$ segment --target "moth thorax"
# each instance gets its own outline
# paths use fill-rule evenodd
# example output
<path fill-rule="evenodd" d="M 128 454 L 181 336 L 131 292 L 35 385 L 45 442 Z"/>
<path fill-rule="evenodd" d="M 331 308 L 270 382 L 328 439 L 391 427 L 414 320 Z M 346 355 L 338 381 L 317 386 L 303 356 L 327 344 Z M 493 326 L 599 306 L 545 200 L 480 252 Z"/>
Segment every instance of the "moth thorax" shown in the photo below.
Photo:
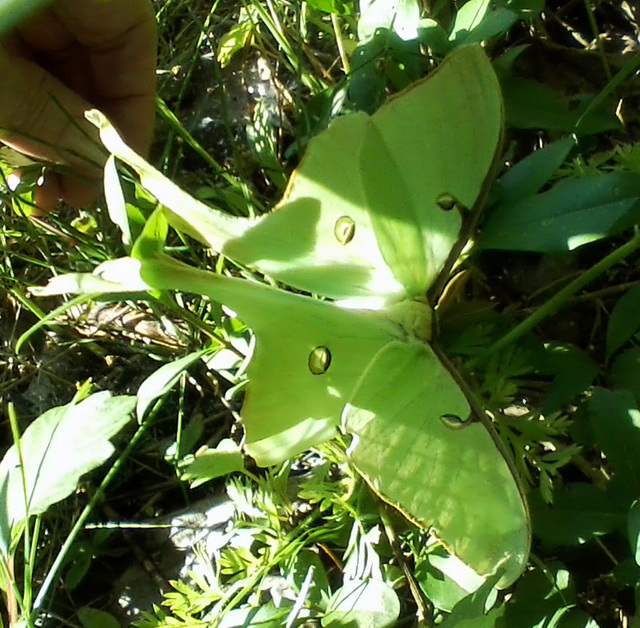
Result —
<path fill-rule="evenodd" d="M 413 300 L 408 300 L 392 305 L 388 310 L 390 319 L 397 324 L 410 336 L 427 343 L 431 339 L 432 331 L 432 308 L 426 303 Z"/>

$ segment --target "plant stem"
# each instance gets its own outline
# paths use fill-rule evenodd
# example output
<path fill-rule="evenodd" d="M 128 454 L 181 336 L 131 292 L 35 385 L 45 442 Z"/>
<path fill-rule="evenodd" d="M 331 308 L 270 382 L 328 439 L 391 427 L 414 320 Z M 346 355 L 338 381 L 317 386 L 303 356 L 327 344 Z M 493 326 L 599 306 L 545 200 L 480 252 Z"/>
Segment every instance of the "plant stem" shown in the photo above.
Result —
<path fill-rule="evenodd" d="M 607 76 L 608 81 L 611 81 L 611 72 L 604 49 L 601 37 L 599 36 L 600 30 L 598 27 L 590 0 L 583 0 L 585 7 L 585 9 L 592 32 L 603 68 Z"/>
<path fill-rule="evenodd" d="M 141 423 L 127 446 L 115 462 L 98 487 L 90 502 L 85 506 L 55 558 L 39 590 L 33 605 L 32 619 L 42 605 L 54 580 L 78 534 L 82 529 L 87 519 L 103 496 L 108 486 L 120 470 L 125 460 L 127 460 L 131 453 L 137 446 L 142 437 L 152 423 L 159 405 L 156 405 L 145 420 Z"/>
<path fill-rule="evenodd" d="M 337 15 L 331 12 L 331 19 L 335 35 L 335 38 L 343 68 L 345 75 L 349 75 L 351 71 L 350 62 L 347 54 L 345 50 L 341 27 L 339 19 Z"/>
<path fill-rule="evenodd" d="M 622 68 L 607 84 L 594 99 L 584 111 L 574 126 L 574 131 L 579 130 L 583 122 L 591 112 L 595 110 L 599 107 L 631 76 L 637 71 L 640 66 L 640 52 L 637 52 Z"/>
<path fill-rule="evenodd" d="M 418 626 L 424 626 L 429 627 L 434 626 L 433 617 L 433 611 L 421 590 L 412 571 L 410 569 L 399 545 L 397 537 L 389 516 L 386 504 L 379 500 L 378 507 L 378 511 L 392 550 L 396 559 L 401 567 L 413 598 L 416 604 L 417 610 Z"/>
<path fill-rule="evenodd" d="M 302 83 L 314 94 L 319 93 L 324 87 L 321 81 L 311 74 L 303 69 L 298 58 L 286 37 L 284 31 L 276 13 L 270 1 L 267 2 L 268 10 L 258 0 L 253 0 L 252 4 L 260 18 L 276 41 L 280 47 L 283 53 L 283 61 L 289 66 L 293 73 L 299 76 Z"/>
<path fill-rule="evenodd" d="M 571 297 L 610 268 L 619 263 L 640 248 L 640 231 L 636 229 L 633 237 L 628 242 L 621 246 L 605 257 L 562 289 L 532 314 L 521 322 L 492 346 L 468 362 L 467 367 L 472 368 L 483 362 L 492 355 L 512 344 L 529 332 L 543 321 L 557 313 L 568 301 Z"/>
<path fill-rule="evenodd" d="M 37 331 L 71 308 L 91 301 L 96 295 L 79 295 L 68 301 L 46 314 L 43 311 L 39 316 L 40 320 L 33 325 L 18 338 L 14 349 L 16 356 L 26 341 Z M 51 326 L 57 326 L 54 322 Z"/>

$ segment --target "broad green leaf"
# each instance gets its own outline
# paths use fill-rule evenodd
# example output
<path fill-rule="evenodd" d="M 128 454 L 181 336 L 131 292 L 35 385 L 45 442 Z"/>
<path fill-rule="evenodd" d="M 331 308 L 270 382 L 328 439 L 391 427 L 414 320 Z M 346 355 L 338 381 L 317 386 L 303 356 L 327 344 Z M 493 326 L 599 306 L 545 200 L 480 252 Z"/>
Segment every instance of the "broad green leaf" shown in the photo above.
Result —
<path fill-rule="evenodd" d="M 580 545 L 594 538 L 625 527 L 629 501 L 621 499 L 611 492 L 605 492 L 587 483 L 574 483 L 553 491 L 553 505 L 547 505 L 538 492 L 530 493 L 529 498 L 534 535 L 550 546 L 567 545 Z"/>
<path fill-rule="evenodd" d="M 577 144 L 573 138 L 565 138 L 547 145 L 540 149 L 535 150 L 508 170 L 500 179 L 495 187 L 498 195 L 496 207 L 490 211 L 505 211 L 503 206 L 512 204 L 535 194 L 547 183 L 566 159 L 571 150 Z"/>
<path fill-rule="evenodd" d="M 464 41 L 469 34 L 482 22 L 490 8 L 491 3 L 490 0 L 467 0 L 457 12 L 449 37 L 450 41 Z"/>
<path fill-rule="evenodd" d="M 576 125 L 593 99 L 586 96 L 566 97 L 544 85 L 528 79 L 510 77 L 500 80 L 505 104 L 506 122 L 511 127 L 523 129 L 541 129 L 566 133 L 577 133 L 581 135 L 590 135 L 621 128 L 621 124 L 615 115 L 613 106 L 607 110 L 602 107 L 597 108 L 584 119 L 577 129 Z"/>
<path fill-rule="evenodd" d="M 319 554 L 315 551 L 309 549 L 305 549 L 297 554 L 288 575 L 294 586 L 295 590 L 299 592 L 311 573 L 311 586 L 307 592 L 306 599 L 309 604 L 318 608 L 325 609 L 327 603 L 331 596 L 331 589 L 326 568 Z"/>
<path fill-rule="evenodd" d="M 512 598 L 506 604 L 503 627 L 521 626 L 546 628 L 558 611 L 565 612 L 575 607 L 578 601 L 574 584 L 570 572 L 558 563 L 551 563 L 546 565 L 544 570 L 537 567 L 523 575 L 517 584 Z"/>
<path fill-rule="evenodd" d="M 557 613 L 557 623 L 549 623 L 547 628 L 575 628 L 600 628 L 600 625 L 582 609 L 574 608 L 562 609 Z"/>
<path fill-rule="evenodd" d="M 545 372 L 554 374 L 554 379 L 546 394 L 542 407 L 542 413 L 547 414 L 561 409 L 564 405 L 573 401 L 577 396 L 586 391 L 598 375 L 598 365 L 585 353 L 573 345 L 550 344 L 545 347 L 544 362 Z"/>
<path fill-rule="evenodd" d="M 456 45 L 478 43 L 488 41 L 500 36 L 505 35 L 513 25 L 517 22 L 518 18 L 517 14 L 510 10 L 502 8 L 495 8 L 486 14 L 481 22 L 460 41 L 456 40 Z"/>
<path fill-rule="evenodd" d="M 492 8 L 490 0 L 468 0 L 458 11 L 448 40 L 458 46 L 463 44 L 478 43 L 490 39 L 507 32 L 517 19 L 517 15 L 512 11 L 502 8 Z"/>
<path fill-rule="evenodd" d="M 611 377 L 613 388 L 627 390 L 634 396 L 636 407 L 640 407 L 640 347 L 634 347 L 623 352 L 617 356 L 613 363 L 611 370 Z"/>
<path fill-rule="evenodd" d="M 384 582 L 372 578 L 364 581 L 347 581 L 336 593 L 329 602 L 327 612 L 321 621 L 322 628 L 343 628 L 347 626 L 354 628 L 385 628 L 393 626 L 398 618 L 400 611 L 400 605 L 398 597 L 392 588 Z"/>
<path fill-rule="evenodd" d="M 402 42 L 395 33 L 386 30 L 379 32 L 371 39 L 358 45 L 351 56 L 351 73 L 348 80 L 347 91 L 348 102 L 353 106 L 354 110 L 372 114 L 377 110 L 387 97 L 388 80 L 386 69 L 390 63 L 397 62 L 397 58 L 403 56 Z M 409 43 L 413 46 L 413 42 Z"/>
<path fill-rule="evenodd" d="M 217 44 L 217 59 L 222 69 L 228 66 L 235 54 L 243 49 L 249 44 L 255 28 L 256 12 L 249 6 L 247 7 L 241 7 L 237 21 L 226 33 L 219 37 Z"/>
<path fill-rule="evenodd" d="M 269 602 L 257 608 L 254 606 L 246 606 L 242 608 L 233 609 L 225 613 L 223 617 L 215 624 L 217 628 L 281 628 L 286 625 L 287 616 L 291 610 L 285 606 L 277 608 L 271 600 Z M 197 628 L 201 627 L 196 624 Z"/>
<path fill-rule="evenodd" d="M 451 622 L 447 620 L 442 625 L 448 628 L 493 628 L 500 625 L 499 623 L 504 613 L 504 608 L 497 608 L 491 610 L 485 614 L 478 616 L 473 616 L 470 612 L 468 616 L 464 616 L 455 622 Z"/>
<path fill-rule="evenodd" d="M 181 480 L 190 482 L 191 488 L 195 488 L 213 479 L 227 475 L 244 469 L 244 458 L 240 448 L 232 439 L 223 439 L 216 447 L 198 451 L 195 455 L 185 460 L 185 464 L 181 466 Z"/>
<path fill-rule="evenodd" d="M 430 18 L 425 18 L 421 20 L 419 31 L 419 37 L 422 44 L 428 48 L 432 49 L 435 53 L 443 56 L 451 49 L 452 45 L 449 41 L 447 33 L 438 22 Z"/>
<path fill-rule="evenodd" d="M 526 562 L 529 531 L 525 523 L 527 516 L 518 487 L 512 480 L 512 473 L 485 419 L 473 416 L 473 410 L 449 373 L 427 346 L 390 342 L 370 363 L 345 410 L 343 424 L 346 431 L 355 436 L 349 452 L 352 461 L 376 491 L 411 518 L 422 524 L 428 523 L 454 554 L 482 575 L 488 574 L 499 565 L 503 571 L 502 583 L 510 583 L 520 574 Z"/>
<path fill-rule="evenodd" d="M 107 160 L 104 169 L 104 185 L 105 195 L 109 216 L 112 222 L 119 227 L 122 234 L 122 239 L 124 246 L 129 247 L 132 243 L 132 234 L 130 229 L 126 203 L 118 175 L 115 159 L 112 154 Z"/>
<path fill-rule="evenodd" d="M 585 177 L 563 179 L 546 192 L 525 198 L 518 202 L 506 205 L 492 212 L 479 238 L 479 243 L 483 248 L 492 249 L 529 251 L 550 253 L 572 250 L 584 244 L 617 234 L 629 228 L 640 220 L 640 174 L 614 172 L 608 174 Z"/>
<path fill-rule="evenodd" d="M 418 37 L 418 29 L 420 22 L 420 15 L 421 9 L 418 0 L 359 0 L 360 16 L 358 22 L 358 39 L 361 43 L 373 37 L 378 29 L 387 29 L 393 31 L 403 40 L 412 40 Z"/>
<path fill-rule="evenodd" d="M 493 628 L 504 612 L 504 609 L 499 608 L 486 611 L 487 603 L 490 596 L 494 593 L 494 589 L 500 578 L 499 573 L 489 579 L 474 592 L 456 604 L 449 617 L 441 624 L 442 628 Z"/>
<path fill-rule="evenodd" d="M 437 608 L 446 612 L 450 612 L 456 604 L 468 595 L 478 589 L 483 583 L 483 579 L 472 571 L 457 558 L 448 554 L 441 546 L 432 550 L 421 560 L 416 560 L 415 571 L 415 577 L 428 600 Z M 466 571 L 466 579 L 463 575 L 461 565 Z"/>
<path fill-rule="evenodd" d="M 83 628 L 120 628 L 121 624 L 114 616 L 104 611 L 87 607 L 77 610 L 77 615 Z"/>
<path fill-rule="evenodd" d="M 352 7 L 355 1 L 356 0 L 308 0 L 308 4 L 321 11 L 329 13 L 334 13 L 340 15 L 351 15 L 352 11 Z"/>
<path fill-rule="evenodd" d="M 9 557 L 12 544 L 12 525 L 11 516 L 8 508 L 4 507 L 8 502 L 8 493 L 10 484 L 8 474 L 0 474 L 0 551 L 3 557 Z M 4 584 L 2 588 L 4 589 Z"/>
<path fill-rule="evenodd" d="M 640 328 L 640 283 L 631 288 L 619 299 L 610 315 L 607 330 L 607 358 L 609 358 L 629 340 Z"/>
<path fill-rule="evenodd" d="M 640 582 L 640 563 L 636 562 L 635 555 L 634 558 L 629 558 L 621 561 L 615 566 L 612 572 L 618 582 L 625 586 L 634 587 Z M 632 543 L 632 545 L 632 551 L 636 550 Z"/>
<path fill-rule="evenodd" d="M 80 402 L 54 408 L 46 412 L 30 424 L 21 436 L 20 445 L 25 466 L 21 466 L 16 445 L 11 446 L 0 464 L 0 477 L 7 478 L 7 491 L 2 506 L 12 527 L 30 516 L 42 513 L 51 505 L 69 496 L 76 488 L 81 476 L 97 467 L 113 454 L 114 448 L 109 439 L 119 432 L 130 420 L 136 398 L 128 396 L 111 397 L 107 391 L 94 394 Z"/>
<path fill-rule="evenodd" d="M 187 355 L 179 359 L 164 365 L 158 369 L 141 384 L 137 393 L 136 414 L 138 421 L 142 421 L 143 417 L 155 400 L 167 393 L 178 381 L 183 372 L 190 366 L 205 355 L 206 350 L 201 350 Z"/>
<path fill-rule="evenodd" d="M 633 502 L 629 511 L 628 526 L 628 533 L 632 551 L 637 565 L 640 565 L 640 501 L 637 500 Z"/>
<path fill-rule="evenodd" d="M 625 486 L 626 494 L 633 498 L 640 495 L 640 411 L 632 394 L 625 390 L 608 390 L 597 387 L 589 401 L 589 412 L 597 445 L 606 456 L 608 461 L 612 468 L 618 486 Z"/>

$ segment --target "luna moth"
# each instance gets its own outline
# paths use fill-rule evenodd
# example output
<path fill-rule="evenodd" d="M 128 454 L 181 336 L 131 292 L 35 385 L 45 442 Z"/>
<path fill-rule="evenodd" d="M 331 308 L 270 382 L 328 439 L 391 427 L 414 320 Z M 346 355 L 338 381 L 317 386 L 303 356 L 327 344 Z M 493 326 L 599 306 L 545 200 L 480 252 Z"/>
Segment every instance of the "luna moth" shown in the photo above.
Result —
<path fill-rule="evenodd" d="M 338 118 L 310 144 L 275 211 L 255 219 L 233 217 L 196 201 L 133 152 L 105 117 L 95 111 L 89 113 L 110 153 L 137 171 L 142 184 L 163 206 L 149 221 L 124 266 L 105 265 L 97 271 L 105 290 L 176 289 L 203 294 L 231 308 L 256 334 L 256 346 L 249 368 L 250 384 L 242 413 L 246 434 L 245 450 L 261 465 L 272 465 L 333 436 L 338 428 L 352 436 L 348 457 L 375 491 L 417 523 L 430 528 L 452 552 L 482 576 L 501 570 L 501 587 L 511 584 L 526 566 L 530 540 L 527 508 L 520 486 L 488 418 L 467 397 L 458 378 L 443 363 L 433 344 L 438 294 L 465 241 L 463 233 L 471 225 L 499 156 L 503 123 L 500 89 L 489 62 L 479 45 L 459 48 L 425 79 L 392 98 L 371 116 L 361 113 Z M 193 268 L 163 253 L 167 221 L 204 242 L 220 254 L 306 294 L 295 293 L 256 282 Z M 79 291 L 88 278 L 77 277 L 61 284 Z"/>

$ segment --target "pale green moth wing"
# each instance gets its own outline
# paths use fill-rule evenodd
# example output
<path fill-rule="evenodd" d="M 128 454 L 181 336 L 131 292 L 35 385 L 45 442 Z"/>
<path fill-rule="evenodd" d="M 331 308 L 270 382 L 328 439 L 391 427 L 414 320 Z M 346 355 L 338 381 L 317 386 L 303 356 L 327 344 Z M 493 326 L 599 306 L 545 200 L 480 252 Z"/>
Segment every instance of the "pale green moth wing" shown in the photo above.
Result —
<path fill-rule="evenodd" d="M 312 140 L 299 169 L 293 174 L 279 209 L 256 219 L 239 218 L 210 207 L 194 199 L 128 147 L 105 116 L 95 109 L 87 113 L 87 118 L 99 128 L 101 140 L 109 151 L 137 172 L 143 186 L 165 206 L 164 211 L 173 226 L 208 244 L 215 250 L 242 264 L 255 268 L 295 287 L 338 299 L 364 298 L 376 303 L 399 298 L 406 292 L 385 263 L 377 244 L 361 187 L 357 181 L 358 155 L 369 119 L 364 113 L 337 119 L 328 130 Z M 359 226 L 357 239 L 349 232 L 356 219 Z"/>
<path fill-rule="evenodd" d="M 108 149 L 139 172 L 142 184 L 165 205 L 173 224 L 198 237 L 237 262 L 258 269 L 295 288 L 374 309 L 405 298 L 422 298 L 443 266 L 459 236 L 461 221 L 459 206 L 471 208 L 480 195 L 496 155 L 503 123 L 499 88 L 490 64 L 479 45 L 457 49 L 433 74 L 393 98 L 371 117 L 361 114 L 340 117 L 311 142 L 276 211 L 254 220 L 232 217 L 193 200 L 126 146 L 105 118 L 95 111 L 88 116 L 100 129 L 102 139 Z"/>
<path fill-rule="evenodd" d="M 250 385 L 241 411 L 246 433 L 245 449 L 262 466 L 275 464 L 335 436 L 343 408 L 357 380 L 380 348 L 399 333 L 395 326 L 376 313 L 344 310 L 330 303 L 312 299 L 241 279 L 227 277 L 194 268 L 173 259 L 161 252 L 166 225 L 157 213 L 148 222 L 133 251 L 140 263 L 139 275 L 148 286 L 168 290 L 174 289 L 204 295 L 231 308 L 256 334 L 256 344 L 248 370 Z"/>
<path fill-rule="evenodd" d="M 500 87 L 488 59 L 479 46 L 467 46 L 462 48 L 442 63 L 424 82 L 393 97 L 373 116 L 361 150 L 359 166 L 363 188 L 379 246 L 387 264 L 412 297 L 421 295 L 430 287 L 449 259 L 459 239 L 464 214 L 481 201 L 487 179 L 492 175 L 502 138 L 503 114 Z"/>
<path fill-rule="evenodd" d="M 478 573 L 485 576 L 500 568 L 504 571 L 499 585 L 508 586 L 522 573 L 527 561 L 530 539 L 528 515 L 518 484 L 494 437 L 482 422 L 471 420 L 472 408 L 456 383 L 428 345 L 392 341 L 384 347 L 368 366 L 343 414 L 343 427 L 354 436 L 349 453 L 352 461 L 375 490 L 414 521 L 429 526 L 451 551 Z"/>
<path fill-rule="evenodd" d="M 343 408 L 358 378 L 376 353 L 394 335 L 391 325 L 375 313 L 343 310 L 331 304 L 239 279 L 228 278 L 184 265 L 168 257 L 143 263 L 141 276 L 149 285 L 203 294 L 231 308 L 256 334 L 256 345 L 248 370 L 250 385 L 241 411 L 246 434 L 245 449 L 260 466 L 275 464 L 335 436 Z"/>
<path fill-rule="evenodd" d="M 277 210 L 245 235 L 227 244 L 222 252 L 262 270 L 292 286 L 334 298 L 369 297 L 369 302 L 359 302 L 368 308 L 376 298 L 383 304 L 404 299 L 422 298 L 443 268 L 460 236 L 462 220 L 460 208 L 471 209 L 480 196 L 497 157 L 502 133 L 503 115 L 499 84 L 489 61 L 479 45 L 460 48 L 431 75 L 389 100 L 371 117 L 362 114 L 340 118 L 311 143 Z M 298 264 L 288 268 L 277 268 L 269 261 L 275 241 L 286 252 L 298 246 L 301 253 L 290 258 Z"/>
<path fill-rule="evenodd" d="M 359 175 L 358 163 L 363 159 L 364 138 L 371 124 L 370 118 L 363 113 L 337 118 L 329 128 L 311 141 L 297 170 L 293 173 L 283 198 L 275 210 L 241 237 L 226 243 L 222 251 L 231 258 L 258 269 L 291 286 L 338 300 L 354 299 L 372 303 L 372 308 L 407 297 L 406 291 L 385 262 L 378 245 L 372 225 L 372 219 Z"/>

